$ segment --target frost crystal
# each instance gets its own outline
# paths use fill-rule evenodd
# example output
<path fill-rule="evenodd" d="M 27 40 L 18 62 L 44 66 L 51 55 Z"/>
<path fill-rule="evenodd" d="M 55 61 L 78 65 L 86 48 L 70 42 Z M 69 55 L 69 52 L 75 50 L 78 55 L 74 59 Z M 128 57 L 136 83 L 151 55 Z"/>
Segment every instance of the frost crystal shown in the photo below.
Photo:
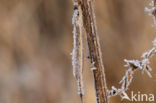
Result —
<path fill-rule="evenodd" d="M 91 71 L 98 69 L 95 67 L 93 67 L 89 69 L 93 70 Z"/>
<path fill-rule="evenodd" d="M 125 60 L 127 59 L 123 60 L 128 64 L 124 65 L 129 67 L 132 66 L 136 68 L 138 68 L 136 67 L 143 68 L 141 66 L 141 62 L 137 60 Z"/>
<path fill-rule="evenodd" d="M 154 1 L 152 0 L 149 4 L 149 6 L 154 6 Z"/>
<path fill-rule="evenodd" d="M 153 7 L 150 9 L 146 7 L 145 8 L 145 12 L 147 12 L 149 16 L 152 16 L 152 14 L 155 9 L 155 7 Z"/>
<path fill-rule="evenodd" d="M 156 2 L 153 0 L 149 3 L 150 8 L 145 7 L 145 13 L 146 11 L 148 15 L 153 17 L 154 23 L 153 27 L 156 27 L 156 8 L 154 4 Z"/>
<path fill-rule="evenodd" d="M 72 24 L 73 24 L 77 21 L 76 20 L 78 14 L 78 10 L 76 10 L 78 9 L 74 10 L 74 12 L 72 20 Z"/>
<path fill-rule="evenodd" d="M 155 48 L 152 48 L 152 49 L 144 53 L 143 53 L 141 57 L 144 58 L 148 58 L 152 57 L 155 51 Z"/>
<path fill-rule="evenodd" d="M 156 47 L 156 39 L 152 41 L 154 42 L 153 43 L 154 47 Z"/>

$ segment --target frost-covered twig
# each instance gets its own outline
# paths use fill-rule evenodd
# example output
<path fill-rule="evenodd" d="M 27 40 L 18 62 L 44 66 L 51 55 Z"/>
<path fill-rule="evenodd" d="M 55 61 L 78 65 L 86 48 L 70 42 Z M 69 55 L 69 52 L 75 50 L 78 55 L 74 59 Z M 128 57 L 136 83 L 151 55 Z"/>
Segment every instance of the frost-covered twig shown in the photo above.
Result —
<path fill-rule="evenodd" d="M 151 73 L 150 73 L 152 69 L 149 65 L 150 63 L 150 59 L 156 52 L 156 38 L 153 42 L 154 47 L 148 51 L 142 54 L 142 60 L 138 61 L 140 60 L 124 60 L 126 63 L 126 65 L 124 66 L 128 67 L 128 70 L 126 70 L 125 74 L 120 82 L 121 86 L 122 87 L 117 89 L 113 85 L 111 90 L 108 90 L 109 97 L 116 96 L 116 95 L 120 95 L 126 91 L 130 85 L 133 79 L 133 75 L 136 70 L 140 69 L 143 73 L 146 72 L 150 78 L 151 77 L 152 77 Z"/>
<path fill-rule="evenodd" d="M 78 5 L 78 1 L 73 1 L 74 8 L 73 21 L 72 19 L 73 27 L 73 41 L 74 39 L 73 43 L 74 47 L 73 46 L 72 58 L 73 70 L 73 74 L 76 79 L 78 88 L 78 93 L 80 96 L 82 101 L 82 97 L 84 94 L 83 79 L 83 56 L 84 58 L 83 53 L 83 40 L 82 35 L 83 37 L 82 32 L 82 14 L 80 6 Z"/>

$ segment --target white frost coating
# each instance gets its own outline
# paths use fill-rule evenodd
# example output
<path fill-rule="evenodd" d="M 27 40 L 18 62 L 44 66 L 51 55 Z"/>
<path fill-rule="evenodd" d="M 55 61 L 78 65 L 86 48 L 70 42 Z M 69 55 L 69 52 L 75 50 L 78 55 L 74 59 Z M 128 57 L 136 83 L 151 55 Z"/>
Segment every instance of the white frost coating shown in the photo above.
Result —
<path fill-rule="evenodd" d="M 143 53 L 141 57 L 144 58 L 148 58 L 152 57 L 154 53 L 152 52 L 155 52 L 155 48 L 152 48 L 152 49 L 144 53 Z"/>
<path fill-rule="evenodd" d="M 82 33 L 82 17 L 79 15 L 80 11 L 78 9 L 78 2 L 73 2 L 74 7 L 74 11 L 72 20 L 73 28 L 73 44 L 72 59 L 73 70 L 73 74 L 76 79 L 78 91 L 78 93 L 82 99 L 82 95 L 84 95 L 83 82 L 83 48 Z"/>
<path fill-rule="evenodd" d="M 77 8 L 75 11 L 74 9 L 74 12 L 72 20 L 72 24 L 74 24 L 76 21 L 78 13 L 78 12 Z"/>
<path fill-rule="evenodd" d="M 151 69 L 149 65 L 150 61 L 149 63 L 149 58 L 145 58 L 141 61 L 135 60 L 125 60 L 126 63 L 127 61 L 127 65 L 128 67 L 133 66 L 136 68 L 140 68 L 138 69 L 142 70 L 143 74 L 144 72 L 144 71 L 149 75 L 147 76 L 152 77 L 149 71 L 151 71 Z M 150 56 L 150 55 L 149 54 L 149 56 Z"/>
<path fill-rule="evenodd" d="M 91 65 L 90 71 L 91 70 L 92 71 L 97 69 L 95 66 L 95 62 L 93 61 Z"/>
<path fill-rule="evenodd" d="M 152 41 L 154 42 L 153 43 L 154 47 L 156 47 L 156 39 Z"/>
<path fill-rule="evenodd" d="M 130 60 L 124 59 L 124 60 L 127 64 L 124 66 L 130 67 L 132 65 L 136 67 L 142 68 L 142 65 L 141 67 L 140 61 L 136 60 Z"/>
<path fill-rule="evenodd" d="M 129 86 L 132 81 L 133 77 L 133 73 L 135 73 L 130 69 L 128 69 L 125 74 L 125 75 L 119 83 L 121 84 L 122 83 L 121 89 L 122 91 L 126 91 L 127 90 Z"/>
<path fill-rule="evenodd" d="M 156 16 L 155 18 L 156 15 L 152 13 L 154 13 L 156 9 L 156 7 L 154 5 L 154 0 L 152 0 L 149 4 L 150 8 L 145 7 L 145 13 L 146 11 L 148 15 L 153 17 L 154 23 L 153 27 L 156 28 Z"/>
<path fill-rule="evenodd" d="M 95 67 L 93 67 L 89 69 L 92 71 L 98 69 Z"/>
<path fill-rule="evenodd" d="M 149 16 L 152 16 L 153 11 L 156 9 L 155 7 L 153 7 L 150 9 L 146 7 L 145 8 L 145 12 L 147 12 Z"/>
<path fill-rule="evenodd" d="M 149 6 L 154 6 L 154 1 L 152 0 L 149 4 Z"/>
<path fill-rule="evenodd" d="M 78 49 L 76 45 L 76 28 L 74 24 L 73 31 L 73 41 L 74 39 L 73 43 L 74 47 L 73 48 L 72 55 L 72 59 L 73 71 L 74 78 L 75 76 L 76 72 L 75 74 L 76 70 L 75 71 L 76 67 L 76 64 L 77 66 L 78 62 L 76 58 L 77 50 Z"/>
<path fill-rule="evenodd" d="M 74 78 L 76 74 L 76 70 L 75 70 L 77 67 L 79 63 L 78 62 L 77 58 L 77 54 L 79 50 L 78 51 L 79 48 L 77 46 L 77 35 L 78 35 L 76 31 L 77 18 L 78 14 L 78 10 L 76 10 L 78 9 L 74 10 L 73 19 L 72 17 L 73 31 L 73 45 L 72 58 L 73 72 Z M 75 5 L 78 3 L 74 2 L 74 6 Z"/>
<path fill-rule="evenodd" d="M 74 12 L 72 20 L 72 24 L 76 23 L 76 21 L 78 14 L 79 10 L 77 9 L 75 9 Z M 73 2 L 74 7 L 78 7 L 78 2 Z"/>
<path fill-rule="evenodd" d="M 83 86 L 80 82 L 81 81 L 77 81 L 78 93 L 80 96 L 81 94 L 84 95 L 84 91 Z"/>

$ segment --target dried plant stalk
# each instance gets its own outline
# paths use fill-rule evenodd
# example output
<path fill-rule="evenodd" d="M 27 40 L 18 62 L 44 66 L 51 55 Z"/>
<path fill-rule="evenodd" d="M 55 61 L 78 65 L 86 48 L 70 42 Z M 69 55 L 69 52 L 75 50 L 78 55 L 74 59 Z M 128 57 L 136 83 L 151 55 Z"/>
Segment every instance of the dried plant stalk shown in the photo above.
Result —
<path fill-rule="evenodd" d="M 100 45 L 98 37 L 96 24 L 94 10 L 94 4 L 93 0 L 82 0 L 82 1 L 80 0 L 80 4 L 82 9 L 83 21 L 84 28 L 86 32 L 87 38 L 87 42 L 88 44 L 90 57 L 91 63 L 94 69 L 93 70 L 94 80 L 96 93 L 96 97 L 97 103 L 108 103 L 107 93 L 107 89 L 105 77 L 104 68 L 102 60 L 102 56 L 101 52 Z"/>
<path fill-rule="evenodd" d="M 73 44 L 74 46 L 72 54 L 73 66 L 73 74 L 76 79 L 78 88 L 78 93 L 80 96 L 82 101 L 83 94 L 84 96 L 83 81 L 83 57 L 84 59 L 83 52 L 83 40 L 82 36 L 83 38 L 82 29 L 82 15 L 80 6 L 78 6 L 78 2 L 74 2 L 74 8 L 73 23 L 73 36 L 74 42 Z"/>

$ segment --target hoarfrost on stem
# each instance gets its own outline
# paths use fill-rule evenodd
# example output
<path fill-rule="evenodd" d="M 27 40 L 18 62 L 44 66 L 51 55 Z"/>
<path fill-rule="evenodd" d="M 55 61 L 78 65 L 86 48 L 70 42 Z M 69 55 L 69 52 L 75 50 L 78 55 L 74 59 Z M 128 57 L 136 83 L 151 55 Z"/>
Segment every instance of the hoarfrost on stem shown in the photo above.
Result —
<path fill-rule="evenodd" d="M 83 46 L 82 31 L 82 16 L 80 14 L 81 11 L 80 10 L 78 6 L 79 6 L 78 3 L 79 2 L 73 2 L 74 8 L 74 12 L 72 20 L 73 28 L 73 44 L 72 59 L 73 70 L 73 74 L 76 79 L 78 91 L 79 96 L 80 94 L 81 100 L 83 95 L 84 95 L 83 82 Z"/>

